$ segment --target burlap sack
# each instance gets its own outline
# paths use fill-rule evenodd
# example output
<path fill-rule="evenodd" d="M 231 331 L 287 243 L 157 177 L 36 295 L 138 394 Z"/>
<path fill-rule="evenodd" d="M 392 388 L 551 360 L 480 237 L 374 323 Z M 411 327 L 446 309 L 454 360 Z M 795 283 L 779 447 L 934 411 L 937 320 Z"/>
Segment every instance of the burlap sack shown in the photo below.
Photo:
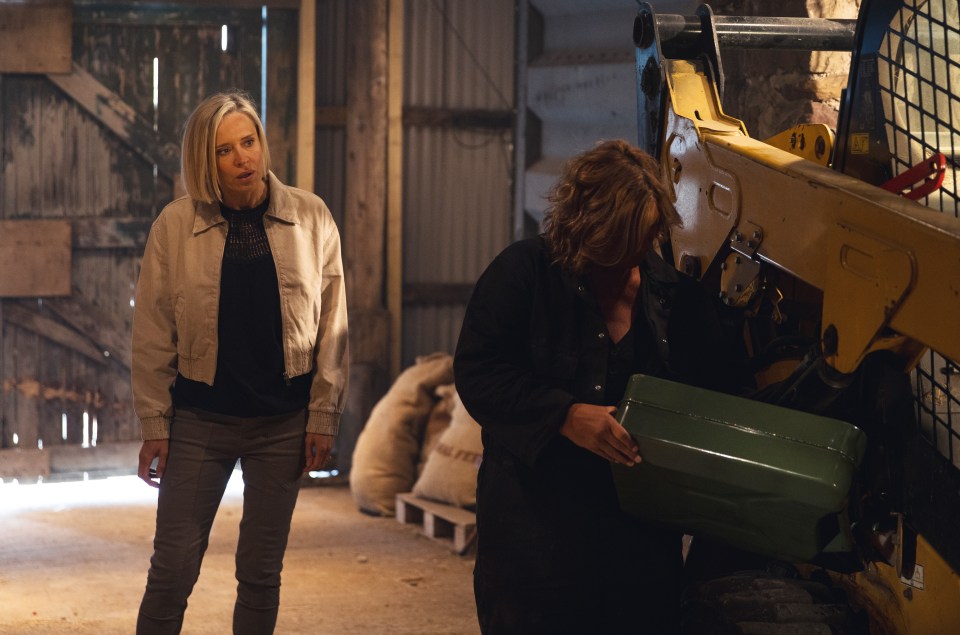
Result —
<path fill-rule="evenodd" d="M 420 476 L 412 488 L 415 496 L 465 508 L 474 508 L 476 504 L 476 492 L 477 474 L 482 456 L 482 447 L 480 426 L 467 412 L 457 395 L 454 401 L 449 427 L 445 430 L 436 446 L 431 452 Z"/>
<path fill-rule="evenodd" d="M 454 384 L 446 384 L 437 387 L 434 394 L 437 400 L 427 419 L 420 444 L 420 452 L 417 470 L 417 477 L 421 474 L 428 458 L 440 439 L 444 431 L 449 427 L 456 394 Z"/>
<path fill-rule="evenodd" d="M 352 459 L 352 466 L 349 476 L 351 492 L 356 503 L 361 511 L 377 515 L 392 516 L 395 512 L 395 498 L 397 493 L 410 491 L 417 475 L 417 467 L 424 424 L 435 404 L 434 390 L 439 386 L 453 382 L 452 357 L 444 352 L 417 358 L 416 363 L 402 372 L 385 395 L 374 407 L 357 440 Z"/>

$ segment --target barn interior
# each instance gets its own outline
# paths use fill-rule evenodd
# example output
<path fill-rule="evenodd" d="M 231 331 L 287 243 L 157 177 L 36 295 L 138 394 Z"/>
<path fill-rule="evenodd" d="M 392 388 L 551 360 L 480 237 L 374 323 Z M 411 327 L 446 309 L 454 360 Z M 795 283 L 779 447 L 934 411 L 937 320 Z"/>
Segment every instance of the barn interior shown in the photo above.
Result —
<path fill-rule="evenodd" d="M 472 586 L 474 527 L 470 510 L 480 436 L 471 435 L 464 464 L 433 474 L 448 498 L 439 508 L 415 497 L 397 501 L 427 469 L 430 453 L 423 436 L 429 420 L 440 435 L 457 416 L 451 360 L 469 294 L 487 263 L 511 241 L 537 234 L 545 207 L 544 195 L 567 158 L 605 138 L 637 139 L 634 0 L 252 0 L 0 0 L 0 589 L 0 634 L 132 633 L 151 551 L 156 493 L 134 477 L 142 435 L 130 396 L 131 323 L 141 259 L 151 223 L 167 203 L 181 195 L 179 146 L 184 121 L 202 97 L 222 89 L 241 88 L 257 101 L 269 141 L 274 173 L 284 182 L 320 194 L 341 231 L 350 325 L 350 390 L 330 465 L 305 477 L 291 532 L 277 633 L 478 633 Z M 764 139 L 801 121 L 835 125 L 851 56 L 845 53 L 724 51 L 724 109 L 744 121 L 753 138 Z M 229 633 L 234 590 L 233 559 L 241 492 L 233 481 L 218 515 L 203 571 L 187 612 L 184 633 Z M 857 0 L 720 0 L 710 3 L 716 14 L 856 18 Z M 357 491 L 367 469 L 383 468 L 383 449 L 399 447 L 387 426 L 419 425 L 406 477 L 380 491 Z M 660 12 L 691 15 L 699 3 L 687 0 L 653 1 Z"/>

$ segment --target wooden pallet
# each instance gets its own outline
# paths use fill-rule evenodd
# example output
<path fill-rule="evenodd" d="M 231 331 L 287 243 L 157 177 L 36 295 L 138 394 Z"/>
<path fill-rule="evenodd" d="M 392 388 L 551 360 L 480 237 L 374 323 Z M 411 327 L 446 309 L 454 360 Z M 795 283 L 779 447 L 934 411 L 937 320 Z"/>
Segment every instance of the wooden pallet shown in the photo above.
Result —
<path fill-rule="evenodd" d="M 474 513 L 462 508 L 419 498 L 410 493 L 398 493 L 396 499 L 396 519 L 403 524 L 420 524 L 422 533 L 429 538 L 446 543 L 454 552 L 463 555 L 469 551 L 473 545 L 476 534 L 476 517 Z"/>

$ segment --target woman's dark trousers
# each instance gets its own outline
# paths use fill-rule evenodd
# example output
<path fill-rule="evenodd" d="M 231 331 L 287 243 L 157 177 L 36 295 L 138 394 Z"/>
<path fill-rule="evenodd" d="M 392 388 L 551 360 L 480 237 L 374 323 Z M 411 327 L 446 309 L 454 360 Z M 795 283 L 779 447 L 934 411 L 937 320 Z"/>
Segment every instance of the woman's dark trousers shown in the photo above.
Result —
<path fill-rule="evenodd" d="M 236 557 L 237 596 L 233 619 L 234 635 L 260 635 L 273 633 L 278 611 L 282 563 L 304 462 L 305 412 L 272 417 L 244 418 L 180 409 L 172 422 L 168 461 L 159 489 L 156 532 L 146 589 L 138 614 L 137 635 L 179 634 L 188 598 L 198 577 L 213 521 L 228 481 L 239 459 L 244 481 L 244 501 Z"/>

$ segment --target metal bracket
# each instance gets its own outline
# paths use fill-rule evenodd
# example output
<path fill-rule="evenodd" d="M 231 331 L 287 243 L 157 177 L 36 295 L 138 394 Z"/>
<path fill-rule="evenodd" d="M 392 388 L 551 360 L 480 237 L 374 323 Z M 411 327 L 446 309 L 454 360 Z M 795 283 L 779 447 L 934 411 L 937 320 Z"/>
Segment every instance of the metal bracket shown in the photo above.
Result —
<path fill-rule="evenodd" d="M 750 221 L 744 223 L 745 229 L 737 226 L 731 234 L 730 243 L 731 249 L 752 259 L 757 252 L 763 240 L 764 235 L 762 227 Z"/>
<path fill-rule="evenodd" d="M 728 255 L 726 259 L 721 265 L 721 285 L 720 298 L 727 305 L 741 308 L 747 306 L 761 286 L 760 279 L 761 263 L 737 252 L 733 252 Z"/>

